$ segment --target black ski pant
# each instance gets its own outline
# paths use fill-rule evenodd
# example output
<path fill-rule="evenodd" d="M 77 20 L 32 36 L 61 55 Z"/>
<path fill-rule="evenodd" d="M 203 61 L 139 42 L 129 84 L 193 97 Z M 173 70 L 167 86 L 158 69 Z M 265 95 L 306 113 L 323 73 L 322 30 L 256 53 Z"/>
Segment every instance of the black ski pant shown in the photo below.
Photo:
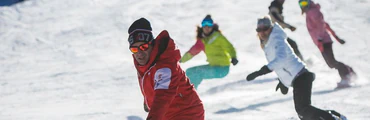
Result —
<path fill-rule="evenodd" d="M 327 64 L 330 68 L 334 68 L 337 69 L 342 80 L 343 79 L 349 79 L 347 75 L 352 71 L 353 71 L 352 68 L 347 65 L 346 65 L 343 63 L 336 60 L 333 53 L 332 47 L 332 43 L 324 43 L 323 46 L 324 50 L 322 51 L 322 55 L 325 60 Z"/>
<path fill-rule="evenodd" d="M 315 78 L 315 77 L 314 73 L 312 73 L 306 70 L 304 70 L 304 72 L 300 74 L 300 75 L 296 77 L 293 83 L 293 93 L 295 109 L 298 115 L 301 120 L 335 120 L 330 113 L 315 107 L 311 105 L 311 97 L 312 87 L 312 83 Z"/>
<path fill-rule="evenodd" d="M 288 43 L 291 47 L 296 55 L 303 61 L 304 61 L 303 57 L 298 48 L 298 46 L 296 42 L 288 37 L 287 40 Z"/>

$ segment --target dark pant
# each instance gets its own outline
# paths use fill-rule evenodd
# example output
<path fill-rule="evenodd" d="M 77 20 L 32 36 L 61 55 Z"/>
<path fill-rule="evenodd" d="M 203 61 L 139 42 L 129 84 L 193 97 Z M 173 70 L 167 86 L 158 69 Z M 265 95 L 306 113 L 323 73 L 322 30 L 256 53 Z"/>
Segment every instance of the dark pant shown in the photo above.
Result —
<path fill-rule="evenodd" d="M 330 68 L 334 68 L 337 69 L 342 80 L 343 79 L 349 80 L 348 76 L 347 75 L 351 72 L 353 71 L 352 68 L 347 65 L 343 64 L 343 63 L 336 60 L 333 53 L 332 47 L 332 43 L 324 43 L 323 45 L 324 51 L 323 49 L 322 55 L 325 60 L 327 64 Z"/>
<path fill-rule="evenodd" d="M 298 115 L 301 120 L 334 120 L 334 119 L 331 114 L 323 110 L 317 108 L 311 105 L 311 97 L 312 87 L 312 83 L 315 78 L 315 74 L 307 71 L 296 77 L 293 83 L 293 91 L 294 103 L 296 111 Z"/>
<path fill-rule="evenodd" d="M 287 40 L 288 43 L 291 47 L 296 55 L 303 61 L 304 60 L 303 57 L 300 52 L 298 48 L 297 43 L 288 37 Z"/>

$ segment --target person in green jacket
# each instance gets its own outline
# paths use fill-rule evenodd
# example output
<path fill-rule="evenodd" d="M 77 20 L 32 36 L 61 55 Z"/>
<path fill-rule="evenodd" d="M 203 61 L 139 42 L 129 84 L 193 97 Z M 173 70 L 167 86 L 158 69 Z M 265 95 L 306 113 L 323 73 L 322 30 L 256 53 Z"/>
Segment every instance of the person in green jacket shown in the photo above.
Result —
<path fill-rule="evenodd" d="M 203 79 L 222 78 L 226 76 L 229 72 L 230 62 L 235 66 L 238 62 L 236 52 L 233 46 L 222 34 L 218 28 L 218 25 L 213 22 L 211 15 L 207 15 L 202 22 L 202 27 L 197 26 L 197 42 L 193 45 L 191 49 L 184 54 L 179 63 L 185 63 L 193 57 L 202 51 L 206 54 L 208 64 L 199 66 L 192 67 L 186 70 L 186 73 L 192 83 L 193 83 L 196 89 L 199 85 Z"/>

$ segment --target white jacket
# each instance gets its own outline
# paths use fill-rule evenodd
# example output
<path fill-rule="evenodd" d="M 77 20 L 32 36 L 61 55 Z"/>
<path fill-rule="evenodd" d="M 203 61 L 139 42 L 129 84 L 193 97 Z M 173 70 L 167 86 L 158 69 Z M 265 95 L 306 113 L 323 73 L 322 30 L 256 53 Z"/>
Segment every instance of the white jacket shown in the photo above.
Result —
<path fill-rule="evenodd" d="M 293 50 L 287 42 L 287 36 L 280 25 L 276 23 L 275 23 L 272 31 L 267 42 L 264 47 L 264 51 L 267 59 L 269 63 L 268 62 L 267 66 L 270 70 L 275 71 L 278 76 L 280 80 L 284 85 L 288 87 L 290 86 L 297 75 L 305 66 L 303 62 L 301 62 L 299 58 L 294 54 Z"/>

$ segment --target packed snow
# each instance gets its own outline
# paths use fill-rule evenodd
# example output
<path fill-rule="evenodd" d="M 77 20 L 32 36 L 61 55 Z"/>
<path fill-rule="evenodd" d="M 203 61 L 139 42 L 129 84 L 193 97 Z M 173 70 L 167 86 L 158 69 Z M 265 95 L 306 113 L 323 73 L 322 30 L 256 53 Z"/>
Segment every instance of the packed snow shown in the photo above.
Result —
<path fill-rule="evenodd" d="M 127 31 L 132 22 L 141 17 L 146 17 L 151 23 L 155 37 L 161 30 L 168 30 L 170 34 L 183 54 L 195 43 L 196 27 L 207 14 L 211 14 L 215 22 L 219 24 L 223 33 L 236 48 L 239 64 L 231 67 L 231 71 L 225 78 L 204 80 L 197 91 L 204 104 L 207 120 L 299 120 L 294 108 L 292 93 L 292 87 L 286 96 L 274 91 L 277 84 L 276 75 L 272 74 L 260 77 L 248 83 L 245 78 L 248 74 L 258 69 L 267 63 L 255 32 L 257 18 L 267 14 L 271 0 L 119 0 L 28 0 L 18 4 L 0 7 L 0 120 L 129 120 L 145 120 L 147 115 L 143 108 L 143 98 L 140 91 L 131 53 L 128 49 L 128 35 Z M 314 0 L 321 4 L 322 11 L 326 20 L 341 38 L 347 41 L 343 46 L 336 41 L 333 45 L 334 52 L 337 59 L 353 67 L 359 76 L 354 87 L 340 90 L 333 90 L 340 78 L 336 70 L 329 68 L 326 64 L 317 48 L 313 43 L 305 25 L 305 16 L 301 14 L 297 0 L 286 0 L 284 6 L 285 21 L 297 27 L 296 32 L 286 31 L 288 36 L 295 40 L 304 58 L 313 62 L 307 67 L 316 74 L 316 79 L 313 84 L 312 104 L 323 109 L 333 109 L 345 115 L 351 120 L 363 120 L 370 119 L 370 74 L 366 73 L 370 70 L 370 43 L 368 38 L 370 25 L 370 0 Z M 201 53 L 188 62 L 181 65 L 184 70 L 190 67 L 207 64 L 205 55 Z"/>

